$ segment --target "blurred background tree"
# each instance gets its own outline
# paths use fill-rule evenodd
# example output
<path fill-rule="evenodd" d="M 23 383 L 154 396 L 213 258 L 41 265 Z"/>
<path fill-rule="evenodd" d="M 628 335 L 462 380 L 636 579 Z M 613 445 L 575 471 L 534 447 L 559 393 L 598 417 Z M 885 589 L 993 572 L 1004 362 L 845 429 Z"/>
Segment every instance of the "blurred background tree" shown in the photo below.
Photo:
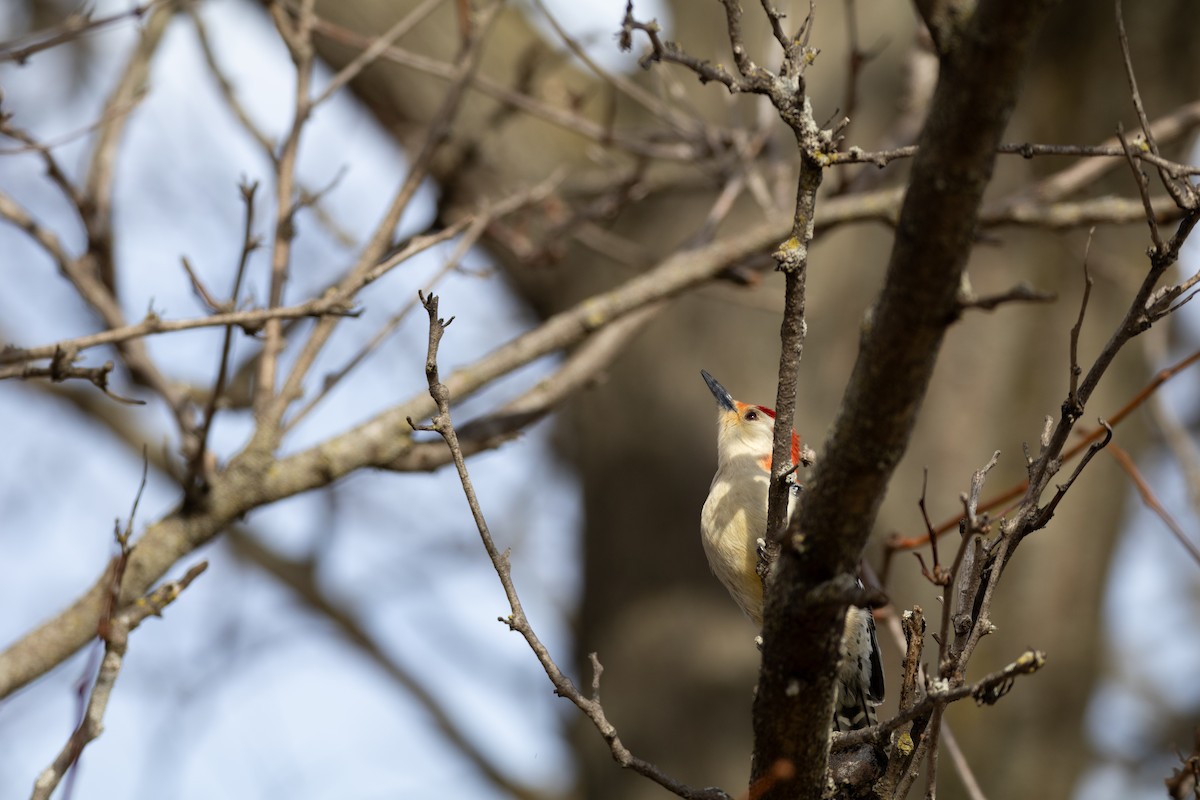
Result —
<path fill-rule="evenodd" d="M 368 314 L 340 322 L 330 350 L 302 382 L 302 407 L 448 264 L 452 281 L 438 287 L 465 365 L 501 342 L 652 271 L 672 256 L 721 257 L 719 269 L 646 305 L 606 342 L 581 335 L 548 350 L 561 354 L 469 401 L 456 420 L 481 416 L 501 434 L 477 439 L 488 450 L 528 421 L 496 410 L 564 371 L 562 358 L 593 343 L 582 377 L 529 417 L 558 410 L 554 429 L 481 457 L 478 476 L 517 560 L 517 588 L 534 594 L 535 627 L 548 627 L 560 662 L 587 683 L 591 651 L 605 664 L 604 708 L 634 752 L 691 785 L 744 786 L 751 749 L 749 708 L 758 664 L 752 630 L 707 571 L 698 542 L 698 515 L 713 469 L 712 405 L 697 372 L 705 367 L 743 399 L 773 402 L 782 291 L 767 254 L 787 232 L 797 162 L 790 135 L 762 99 L 732 95 L 669 65 L 589 64 L 583 54 L 614 50 L 622 3 L 604 9 L 605 36 L 562 39 L 551 20 L 574 26 L 569 10 L 521 4 L 501 10 L 481 47 L 464 47 L 464 3 L 316 0 L 312 41 L 319 59 L 315 93 L 377 41 L 389 44 L 313 117 L 299 145 L 298 224 L 284 306 L 319 296 L 364 249 L 390 195 L 413 173 L 429 178 L 383 250 L 402 247 L 418 234 L 466 233 L 473 255 L 437 250 L 439 262 L 358 295 Z M 250 256 L 249 296 L 267 305 L 272 245 L 282 241 L 271 200 L 291 119 L 290 56 L 268 25 L 295 23 L 301 4 L 153 3 L 135 15 L 119 2 L 92 11 L 119 19 L 17 59 L 30 31 L 58 30 L 70 9 L 46 0 L 9 8 L 3 81 L 10 118 L 7 192 L 79 253 L 112 251 L 114 297 L 133 323 L 152 305 L 174 319 L 204 313 L 176 259 L 188 253 L 204 284 L 224 302 L 243 241 L 235 179 L 263 180 L 254 231 L 268 246 Z M 316 645 L 358 665 L 298 687 L 336 697 L 367 663 L 373 674 L 361 694 L 392 693 L 441 740 L 434 753 L 414 786 L 381 775 L 351 796 L 420 795 L 453 779 L 461 796 L 661 797 L 664 790 L 617 767 L 590 724 L 544 701 L 549 688 L 517 641 L 491 662 L 503 630 L 479 632 L 503 607 L 475 545 L 447 470 L 432 478 L 359 474 L 298 508 L 255 514 L 215 550 L 258 588 L 225 589 L 255 615 L 228 610 L 190 646 L 200 676 L 178 679 L 175 658 L 157 661 L 178 696 L 217 691 L 224 674 L 256 664 L 250 654 L 321 619 Z M 1020 453 L 1062 401 L 1088 225 L 1098 224 L 1090 255 L 1095 282 L 1080 351 L 1098 350 L 1144 270 L 1145 224 L 1124 162 L 1040 207 L 1025 189 L 1067 166 L 1056 158 L 1001 157 L 968 271 L 977 295 L 998 294 L 1023 280 L 1059 300 L 967 314 L 951 332 L 909 449 L 884 504 L 867 561 L 881 572 L 889 534 L 922 534 L 918 505 L 925 468 L 933 520 L 955 517 L 970 474 L 997 448 L 1004 454 L 988 485 L 998 490 L 1025 477 Z M 983 675 L 1031 644 L 1049 652 L 1050 665 L 991 710 L 956 705 L 947 719 L 987 797 L 1067 796 L 1112 767 L 1138 791 L 1166 777 L 1170 746 L 1188 747 L 1200 697 L 1143 691 L 1155 718 L 1125 742 L 1121 764 L 1084 725 L 1096 689 L 1132 658 L 1106 636 L 1105 594 L 1131 498 L 1128 477 L 1101 458 L 1009 569 L 992 617 L 1000 627 L 971 665 Z M 90 386 L 41 380 L 3 385 L 10 440 L 18 442 L 15 421 L 52 397 L 83 413 L 77 431 L 58 444 L 25 433 L 11 452 L 8 509 L 19 500 L 38 509 L 69 489 L 31 482 L 27 461 L 49 451 L 47 475 L 101 438 L 133 475 L 146 442 L 158 472 L 153 520 L 202 478 L 171 398 L 204 414 L 223 340 L 218 330 L 146 340 L 169 389 L 144 376 L 127 349 L 110 351 L 114 392 L 150 400 L 148 409 L 125 409 Z M 796 427 L 819 449 L 853 364 L 863 317 L 878 291 L 907 164 L 832 169 L 826 177 L 808 280 L 808 328 Z M 915 142 L 938 70 L 914 11 L 897 3 L 818 3 L 808 90 L 819 120 L 850 117 L 845 143 L 876 151 Z M 1058 4 L 1042 34 L 1006 141 L 1099 144 L 1121 123 L 1136 131 L 1111 12 L 1074 0 Z M 424 320 L 413 313 L 281 445 L 291 455 L 394 407 L 398 395 L 422 410 Z M 1127 8 L 1133 58 L 1151 119 L 1175 114 L 1174 154 L 1186 147 L 1198 119 L 1195 71 L 1179 67 L 1200 10 L 1180 1 Z M 3 339 L 28 347 L 114 326 L 91 302 L 91 318 L 41 251 L 37 290 L 4 293 Z M 84 235 L 52 200 L 37 144 L 52 144 L 71 180 L 83 185 L 112 115 L 130 118 L 116 155 L 117 222 L 82 211 Z M 21 606 L 4 631 L 14 641 L 101 575 L 104 518 L 128 512 L 135 479 L 116 510 L 53 523 L 76 530 L 86 518 L 92 548 L 72 579 L 32 543 L 7 568 L 46 577 L 57 589 Z M 214 422 L 211 457 L 223 465 L 254 436 L 255 418 L 245 402 L 261 350 L 241 336 Z M 1088 412 L 1111 414 L 1196 336 L 1184 325 L 1123 353 Z M 730 60 L 720 7 L 677 2 L 635 13 L 659 18 L 666 37 L 717 63 Z M 205 152 L 158 121 L 198 101 L 169 76 L 184 48 L 212 96 L 191 135 L 221 143 Z M 911 555 L 891 559 L 885 588 L 896 608 L 938 603 Z M 260 785 L 300 796 L 303 773 L 281 766 L 308 753 L 320 730 L 301 738 Z M 124 105 L 105 101 L 139 42 L 152 80 L 134 81 Z M 24 788 L 54 749 L 7 759 L 5 781 Z M 747 11 L 745 35 L 764 64 L 776 61 L 762 15 Z M 1140 453 L 1157 428 L 1136 417 L 1118 430 L 1120 446 Z M 515 302 L 496 291 L 459 305 L 495 264 Z M 318 322 L 288 323 L 285 372 Z M 4 525 L 9 551 L 21 532 L 51 523 L 35 511 Z M 1195 611 L 1197 566 L 1181 560 L 1186 590 L 1170 596 Z M 530 701 L 540 717 L 507 742 L 504 727 Z M 1098 705 L 1090 728 L 1120 727 L 1118 705 Z M 426 469 L 446 462 L 432 444 L 400 469 Z M 12 248 L 5 283 L 15 287 L 29 257 Z M 328 756 L 322 775 L 347 775 L 358 761 Z M 49 62 L 58 72 L 44 97 L 29 87 Z M 1124 197 L 1120 213 L 1073 200 Z M 506 213 L 480 212 L 524 193 L 526 201 Z M 162 776 L 148 768 L 143 791 L 158 797 Z M 945 777 L 942 796 L 963 796 L 958 777 Z M 468 784 L 451 777 L 464 759 L 475 768 Z M 1166 655 L 1182 675 L 1196 653 Z M 890 681 L 901 651 L 884 641 Z M 168 89 L 177 94 L 152 117 L 151 104 Z M 0 713 L 0 724 L 18 725 L 24 711 Z M 5 701 L 32 710 L 31 691 Z M 573 728 L 569 746 L 555 739 L 561 724 Z M 807 4 L 779 4 L 796 21 Z M 25 246 L 27 225 L 4 231 Z M 353 467 L 384 466 L 360 452 Z M 98 471 L 116 457 L 100 449 Z"/>

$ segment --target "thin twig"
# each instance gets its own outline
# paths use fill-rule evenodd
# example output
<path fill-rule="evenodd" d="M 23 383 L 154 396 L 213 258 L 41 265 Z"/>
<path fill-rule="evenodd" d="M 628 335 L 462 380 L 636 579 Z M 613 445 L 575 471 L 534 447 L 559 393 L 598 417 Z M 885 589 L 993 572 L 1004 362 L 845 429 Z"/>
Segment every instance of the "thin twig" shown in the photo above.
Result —
<path fill-rule="evenodd" d="M 314 108 L 320 105 L 356 77 L 365 69 L 376 61 L 396 42 L 432 13 L 443 0 L 424 0 L 368 46 L 337 72 L 324 89 L 311 103 Z"/>
<path fill-rule="evenodd" d="M 981 520 L 976 514 L 979 499 L 986 477 L 997 464 L 1000 454 L 997 449 L 985 465 L 973 473 L 970 493 L 963 498 L 964 514 L 963 536 L 944 586 L 945 590 L 955 587 L 955 597 L 951 598 L 948 591 L 943 592 L 941 622 L 937 642 L 939 646 L 938 661 L 938 677 L 955 682 L 961 682 L 965 669 L 965 663 L 960 655 L 965 633 L 964 625 L 969 619 L 966 605 L 973 600 L 978 587 L 980 569 L 978 538 L 986 533 L 986 519 Z M 952 626 L 956 635 L 952 643 L 950 636 Z"/>
<path fill-rule="evenodd" d="M 960 296 L 959 301 L 960 311 L 973 310 L 993 311 L 1003 305 L 1016 302 L 1039 303 L 1051 303 L 1057 300 L 1057 295 L 1052 292 L 1041 291 L 1034 288 L 1024 281 L 1007 290 L 993 294 L 981 296 L 970 294 L 964 294 Z"/>
<path fill-rule="evenodd" d="M 1195 514 L 1200 517 L 1200 450 L 1176 412 L 1171 402 L 1161 394 L 1154 394 L 1149 408 L 1151 416 L 1159 430 L 1160 439 L 1172 453 L 1181 470 L 1186 483 L 1188 496 Z M 1154 337 L 1146 337 L 1145 344 L 1148 363 L 1160 363 L 1164 360 L 1167 336 Z"/>
<path fill-rule="evenodd" d="M 918 504 L 928 534 L 931 551 L 933 568 L 930 572 L 920 558 L 920 553 L 915 554 L 920 562 L 922 573 L 927 580 L 936 585 L 945 586 L 949 575 L 944 574 L 940 564 L 937 543 L 937 538 L 929 518 L 926 503 L 928 476 L 928 468 L 924 467 L 923 472 L 922 489 Z"/>
<path fill-rule="evenodd" d="M 266 135 L 254 121 L 248 111 L 238 98 L 235 88 L 218 63 L 205 23 L 196 5 L 188 3 L 186 10 L 193 24 L 194 31 L 209 73 L 217 83 L 218 90 L 226 105 L 236 118 L 241 126 L 258 144 L 261 150 L 273 166 L 277 166 L 276 142 Z"/>
<path fill-rule="evenodd" d="M 1068 403 L 1073 414 L 1079 416 L 1083 410 L 1078 398 L 1078 379 L 1082 372 L 1078 359 L 1078 343 L 1093 283 L 1088 267 L 1088 258 L 1095 229 L 1093 226 L 1089 231 L 1082 261 L 1082 267 L 1084 279 L 1084 288 L 1080 302 L 1080 306 L 1077 320 L 1070 333 L 1069 360 L 1070 360 L 1069 377 Z"/>
<path fill-rule="evenodd" d="M 961 780 L 970 800 L 987 800 L 957 740 L 950 727 L 944 723 L 941 727 L 941 739 Z"/>
<path fill-rule="evenodd" d="M 143 451 L 143 469 L 141 479 L 125 527 L 115 526 L 114 536 L 120 551 L 111 564 L 107 605 L 98 623 L 97 633 L 105 643 L 104 654 L 82 718 L 64 746 L 52 763 L 40 774 L 35 782 L 31 800 L 48 800 L 61 780 L 78 760 L 84 748 L 103 732 L 102 720 L 128 646 L 129 634 L 150 616 L 161 616 L 162 611 L 208 566 L 205 560 L 189 569 L 180 580 L 166 583 L 121 610 L 118 606 L 121 589 L 131 550 L 130 544 L 136 512 L 146 485 L 149 462 Z"/>
<path fill-rule="evenodd" d="M 224 396 L 232 347 L 234 326 L 226 325 L 224 332 L 217 374 L 205 405 L 196 439 L 196 446 L 189 463 L 189 491 L 194 488 L 206 488 L 209 477 L 205 459 L 209 433 L 220 399 Z M 242 183 L 240 190 L 245 208 L 242 246 L 228 305 L 234 311 L 238 305 L 241 289 L 251 253 L 261 244 L 254 232 L 254 201 L 258 182 Z"/>
<path fill-rule="evenodd" d="M 460 268 L 463 259 L 496 220 L 521 209 L 541 202 L 551 195 L 561 183 L 563 173 L 557 171 L 546 180 L 527 190 L 512 193 L 500 202 L 487 207 L 473 216 L 460 219 L 457 225 L 443 231 L 441 236 L 452 230 L 457 234 L 461 229 L 462 235 L 449 256 L 438 271 L 425 283 L 424 290 L 431 291 L 448 273 Z M 416 306 L 417 300 L 406 304 L 387 321 L 366 344 L 340 368 L 324 377 L 320 390 L 285 421 L 285 431 L 293 428 L 302 420 L 347 376 L 378 348 Z M 363 276 L 364 283 L 408 259 L 409 248 L 401 248 Z"/>
<path fill-rule="evenodd" d="M 1094 183 L 1107 172 L 1119 166 L 1120 161 L 1110 158 L 1082 158 L 1071 166 L 1047 177 L 1028 188 L 1014 194 L 999 204 L 1001 208 L 1018 204 L 1028 199 L 1033 199 L 1039 203 L 1054 202 L 1077 193 L 1087 186 Z M 1178 140 L 1189 133 L 1200 123 L 1200 100 L 1183 105 L 1152 122 L 1150 128 L 1153 137 L 1160 143 Z M 1112 151 L 1106 154 L 1124 158 L 1125 151 L 1119 140 L 1114 136 L 1094 149 Z M 1138 148 L 1136 153 L 1139 158 L 1147 158 L 1152 155 Z M 1171 206 L 1176 207 L 1173 198 L 1168 197 Z"/>
<path fill-rule="evenodd" d="M 1122 0 L 1114 0 L 1118 38 L 1121 50 L 1131 97 L 1145 140 L 1146 147 L 1156 158 L 1160 154 L 1144 106 L 1137 83 L 1123 17 Z M 1190 184 L 1181 184 L 1176 180 L 1177 172 L 1173 175 L 1160 164 L 1159 174 L 1164 186 L 1180 208 L 1194 208 L 1196 195 Z"/>
<path fill-rule="evenodd" d="M 46 175 L 70 203 L 81 218 L 87 214 L 84 197 L 79 189 L 67 175 L 52 151 L 54 144 L 39 141 L 30 134 L 12 124 L 11 118 L 4 114 L 0 114 L 0 134 L 13 138 L 23 143 L 24 147 L 16 150 L 0 149 L 0 155 L 9 155 L 25 151 L 32 151 L 37 153 L 43 162 Z M 102 118 L 83 130 L 79 135 L 84 135 L 104 122 Z M 103 113 L 111 113 L 108 109 Z"/>
<path fill-rule="evenodd" d="M 474 18 L 471 38 L 460 57 L 456 72 L 456 78 L 447 91 L 438 110 L 428 126 L 423 140 L 412 160 L 409 172 L 355 263 L 339 288 L 344 292 L 354 285 L 365 285 L 391 266 L 379 263 L 393 238 L 395 229 L 417 190 L 432 167 L 435 154 L 446 142 L 450 125 L 460 110 L 471 78 L 478 69 L 487 35 L 498 18 L 501 3 L 494 2 Z M 264 416 L 270 431 L 261 434 L 275 440 L 282 432 L 282 421 L 287 408 L 300 394 L 304 379 L 335 329 L 335 321 L 325 319 L 316 325 L 298 354 L 282 389 Z"/>
<path fill-rule="evenodd" d="M 610 72 L 604 69 L 576 39 L 572 37 L 542 0 L 533 0 L 534 6 L 553 28 L 556 34 L 573 54 L 577 58 L 595 75 L 603 82 L 610 85 L 643 107 L 655 117 L 661 120 L 673 130 L 695 136 L 704 124 L 697 116 L 686 116 L 622 74 Z"/>
<path fill-rule="evenodd" d="M 56 350 L 49 366 L 44 367 L 23 363 L 7 367 L 0 367 L 0 380 L 11 379 L 27 379 L 48 378 L 55 383 L 76 379 L 88 381 L 105 394 L 119 402 L 130 405 L 145 405 L 145 401 L 120 395 L 113 391 L 108 384 L 108 378 L 114 367 L 112 360 L 95 367 L 85 367 L 77 366 L 72 363 L 77 353 L 69 349 Z"/>
<path fill-rule="evenodd" d="M 151 8 L 172 0 L 151 0 L 107 16 L 92 18 L 90 9 L 69 14 L 62 22 L 44 29 L 32 32 L 12 41 L 0 43 L 0 61 L 12 61 L 23 66 L 34 54 L 77 40 L 90 33 L 94 33 L 122 22 L 141 19 Z"/>
<path fill-rule="evenodd" d="M 360 312 L 348 306 L 343 298 L 322 296 L 295 306 L 227 312 L 199 318 L 166 321 L 151 311 L 142 322 L 85 336 L 27 348 L 6 345 L 0 352 L 0 364 L 16 364 L 54 357 L 56 352 L 71 350 L 76 352 L 100 346 L 131 341 L 158 334 L 213 327 L 236 326 L 251 334 L 260 330 L 266 321 L 308 317 L 337 316 L 358 316 Z"/>
<path fill-rule="evenodd" d="M 1125 450 L 1117 445 L 1110 445 L 1110 453 L 1133 482 L 1143 502 L 1152 512 L 1156 514 L 1196 563 L 1200 566 L 1200 547 L 1191 541 L 1181 526 L 1157 498 L 1154 492 L 1138 470 L 1133 460 Z"/>
<path fill-rule="evenodd" d="M 315 20 L 315 0 L 302 0 L 294 21 L 276 4 L 270 4 L 269 10 L 296 66 L 292 121 L 275 166 L 275 216 L 271 247 L 268 308 L 273 309 L 282 306 L 284 288 L 289 274 L 293 241 L 296 235 L 295 218 L 298 207 L 295 197 L 297 164 L 301 136 L 312 109 L 310 90 L 314 65 L 314 49 L 312 41 L 312 27 Z M 284 346 L 281 322 L 275 318 L 266 322 L 263 348 L 258 361 L 258 373 L 255 385 L 254 406 L 258 429 L 255 436 L 273 444 L 277 442 L 276 425 L 279 417 L 270 413 L 276 402 L 278 361 Z"/>
<path fill-rule="evenodd" d="M 431 430 L 440 434 L 451 452 L 461 484 L 485 550 L 499 578 L 508 601 L 511 613 L 499 620 L 524 638 L 553 685 L 556 693 L 572 702 L 591 720 L 608 744 L 614 759 L 622 766 L 644 775 L 678 796 L 695 800 L 730 800 L 730 795 L 718 789 L 697 789 L 684 785 L 667 775 L 655 765 L 634 756 L 619 739 L 615 728 L 607 719 L 598 698 L 600 669 L 594 654 L 593 698 L 585 697 L 556 664 L 548 650 L 535 633 L 525 614 L 512 579 L 509 551 L 500 552 L 493 539 L 471 481 L 450 412 L 450 391 L 440 380 L 437 358 L 441 338 L 452 320 L 438 317 L 438 299 L 436 294 L 421 298 L 429 317 L 429 340 L 425 369 L 430 395 L 438 409 L 429 426 L 417 426 L 410 417 L 409 423 L 415 430 Z"/>
<path fill-rule="evenodd" d="M 554 373 L 511 402 L 492 412 L 468 421 L 458 428 L 460 446 L 465 456 L 492 449 L 514 438 L 553 411 L 574 394 L 593 383 L 632 340 L 667 304 L 659 302 L 632 313 L 600 330 L 574 349 Z M 393 471 L 429 471 L 451 462 L 445 446 L 433 441 L 415 443 L 396 459 L 382 466 Z"/>
<path fill-rule="evenodd" d="M 51 255 L 79 295 L 111 329 L 124 326 L 124 313 L 115 295 L 116 279 L 112 223 L 112 208 L 116 153 L 127 127 L 128 113 L 145 95 L 145 83 L 153 57 L 176 10 L 172 2 L 152 6 L 137 42 L 104 104 L 82 187 L 75 198 L 77 211 L 87 236 L 86 251 L 78 257 L 70 257 L 52 235 L 40 234 L 35 226 L 24 227 Z M 186 440 L 191 434 L 191 415 L 182 391 L 164 376 L 139 340 L 119 343 L 117 349 L 133 380 L 149 388 L 163 398 L 174 417 L 182 438 Z M 0 215 L 9 217 L 12 210 L 0 202 Z"/>
<path fill-rule="evenodd" d="M 894 718 L 867 728 L 850 732 L 833 734 L 832 745 L 835 749 L 843 749 L 867 743 L 878 743 L 886 740 L 890 733 L 917 719 L 930 713 L 937 707 L 942 707 L 971 696 L 979 704 L 991 704 L 1009 691 L 1016 676 L 1033 674 L 1045 665 L 1046 655 L 1041 651 L 1029 649 L 1008 665 L 973 683 L 950 688 L 933 687 L 916 705 L 899 713 Z"/>
<path fill-rule="evenodd" d="M 261 152 L 273 168 L 277 170 L 279 157 L 276 152 L 276 141 L 261 129 L 238 98 L 235 87 L 220 65 L 211 44 L 206 25 L 195 4 L 189 3 L 185 9 L 190 17 L 209 73 L 217 83 L 220 95 L 241 126 L 259 146 Z M 297 176 L 297 191 L 300 208 L 311 208 L 317 220 L 339 243 L 348 248 L 354 245 L 355 237 L 343 227 L 325 207 L 318 202 L 322 192 L 311 189 Z"/>
<path fill-rule="evenodd" d="M 1122 145 L 1128 163 L 1132 171 L 1146 214 L 1146 221 L 1149 227 L 1152 241 L 1157 252 L 1163 252 L 1163 243 L 1151 200 L 1148 179 L 1144 172 L 1139 168 L 1135 156 L 1135 152 L 1126 138 L 1122 126 L 1118 124 L 1117 135 Z"/>
<path fill-rule="evenodd" d="M 1200 174 L 1200 167 L 1182 162 L 1174 162 L 1139 147 L 1131 147 L 1128 155 L 1119 142 L 1115 145 L 1105 144 L 1095 146 L 1083 145 L 1034 143 L 1003 143 L 997 146 L 996 152 L 1007 155 L 1017 155 L 1029 159 L 1039 156 L 1092 158 L 1115 158 L 1130 157 L 1138 161 L 1143 161 L 1165 171 L 1172 176 L 1183 176 Z M 915 157 L 919 150 L 918 145 L 908 145 L 891 149 L 875 151 L 868 151 L 856 146 L 828 155 L 828 166 L 871 164 L 883 168 L 893 161 Z"/>
<path fill-rule="evenodd" d="M 1200 361 L 1200 349 L 1176 363 L 1158 372 L 1147 384 L 1119 409 L 1107 418 L 1108 426 L 1114 428 L 1156 393 L 1162 385 Z M 1106 435 L 1106 427 L 1098 426 L 1080 434 L 1079 442 L 1064 450 L 1061 458 L 1065 462 L 1085 451 L 1091 443 Z M 1001 506 L 1022 495 L 1028 489 L 1028 480 L 1022 482 L 982 502 L 979 506 L 985 510 L 991 510 Z M 909 538 L 893 535 L 886 545 L 890 550 L 911 550 L 925 545 L 929 540 L 923 535 Z M 944 521 L 935 527 L 934 531 L 939 537 L 957 528 L 961 517 L 955 516 Z"/>

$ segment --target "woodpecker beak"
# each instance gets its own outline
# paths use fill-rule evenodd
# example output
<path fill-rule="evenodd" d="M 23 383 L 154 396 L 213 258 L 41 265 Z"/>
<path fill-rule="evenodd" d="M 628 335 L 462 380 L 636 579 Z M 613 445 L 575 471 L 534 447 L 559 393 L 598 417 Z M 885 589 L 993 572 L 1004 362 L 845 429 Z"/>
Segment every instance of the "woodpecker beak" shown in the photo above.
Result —
<path fill-rule="evenodd" d="M 722 410 L 729 411 L 735 410 L 734 400 L 728 391 L 715 379 L 705 370 L 701 370 L 702 376 L 716 400 L 718 405 Z"/>

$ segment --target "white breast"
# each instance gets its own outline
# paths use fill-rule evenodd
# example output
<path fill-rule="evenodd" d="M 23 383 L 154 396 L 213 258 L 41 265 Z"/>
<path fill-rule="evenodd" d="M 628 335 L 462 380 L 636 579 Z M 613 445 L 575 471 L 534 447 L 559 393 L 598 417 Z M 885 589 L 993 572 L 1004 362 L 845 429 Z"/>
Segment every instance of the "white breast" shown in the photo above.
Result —
<path fill-rule="evenodd" d="M 701 515 L 702 542 L 710 567 L 743 611 L 757 624 L 761 625 L 763 601 L 761 583 L 755 571 L 757 563 L 757 540 L 765 533 L 769 474 L 761 470 L 731 473 L 724 469 L 715 476 Z"/>

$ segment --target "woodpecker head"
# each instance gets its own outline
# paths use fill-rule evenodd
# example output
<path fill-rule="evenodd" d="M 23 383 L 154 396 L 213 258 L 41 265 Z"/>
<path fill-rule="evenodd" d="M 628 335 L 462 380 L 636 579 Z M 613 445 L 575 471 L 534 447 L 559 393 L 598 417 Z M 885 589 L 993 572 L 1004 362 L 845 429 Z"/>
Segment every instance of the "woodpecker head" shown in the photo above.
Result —
<path fill-rule="evenodd" d="M 751 459 L 764 471 L 770 471 L 774 432 L 775 410 L 764 406 L 747 404 L 734 400 L 728 391 L 706 371 L 702 370 L 701 374 L 715 398 L 718 406 L 718 460 L 721 467 L 746 459 Z M 793 465 L 799 464 L 801 455 L 800 440 L 797 434 L 792 431 L 791 456 Z"/>

